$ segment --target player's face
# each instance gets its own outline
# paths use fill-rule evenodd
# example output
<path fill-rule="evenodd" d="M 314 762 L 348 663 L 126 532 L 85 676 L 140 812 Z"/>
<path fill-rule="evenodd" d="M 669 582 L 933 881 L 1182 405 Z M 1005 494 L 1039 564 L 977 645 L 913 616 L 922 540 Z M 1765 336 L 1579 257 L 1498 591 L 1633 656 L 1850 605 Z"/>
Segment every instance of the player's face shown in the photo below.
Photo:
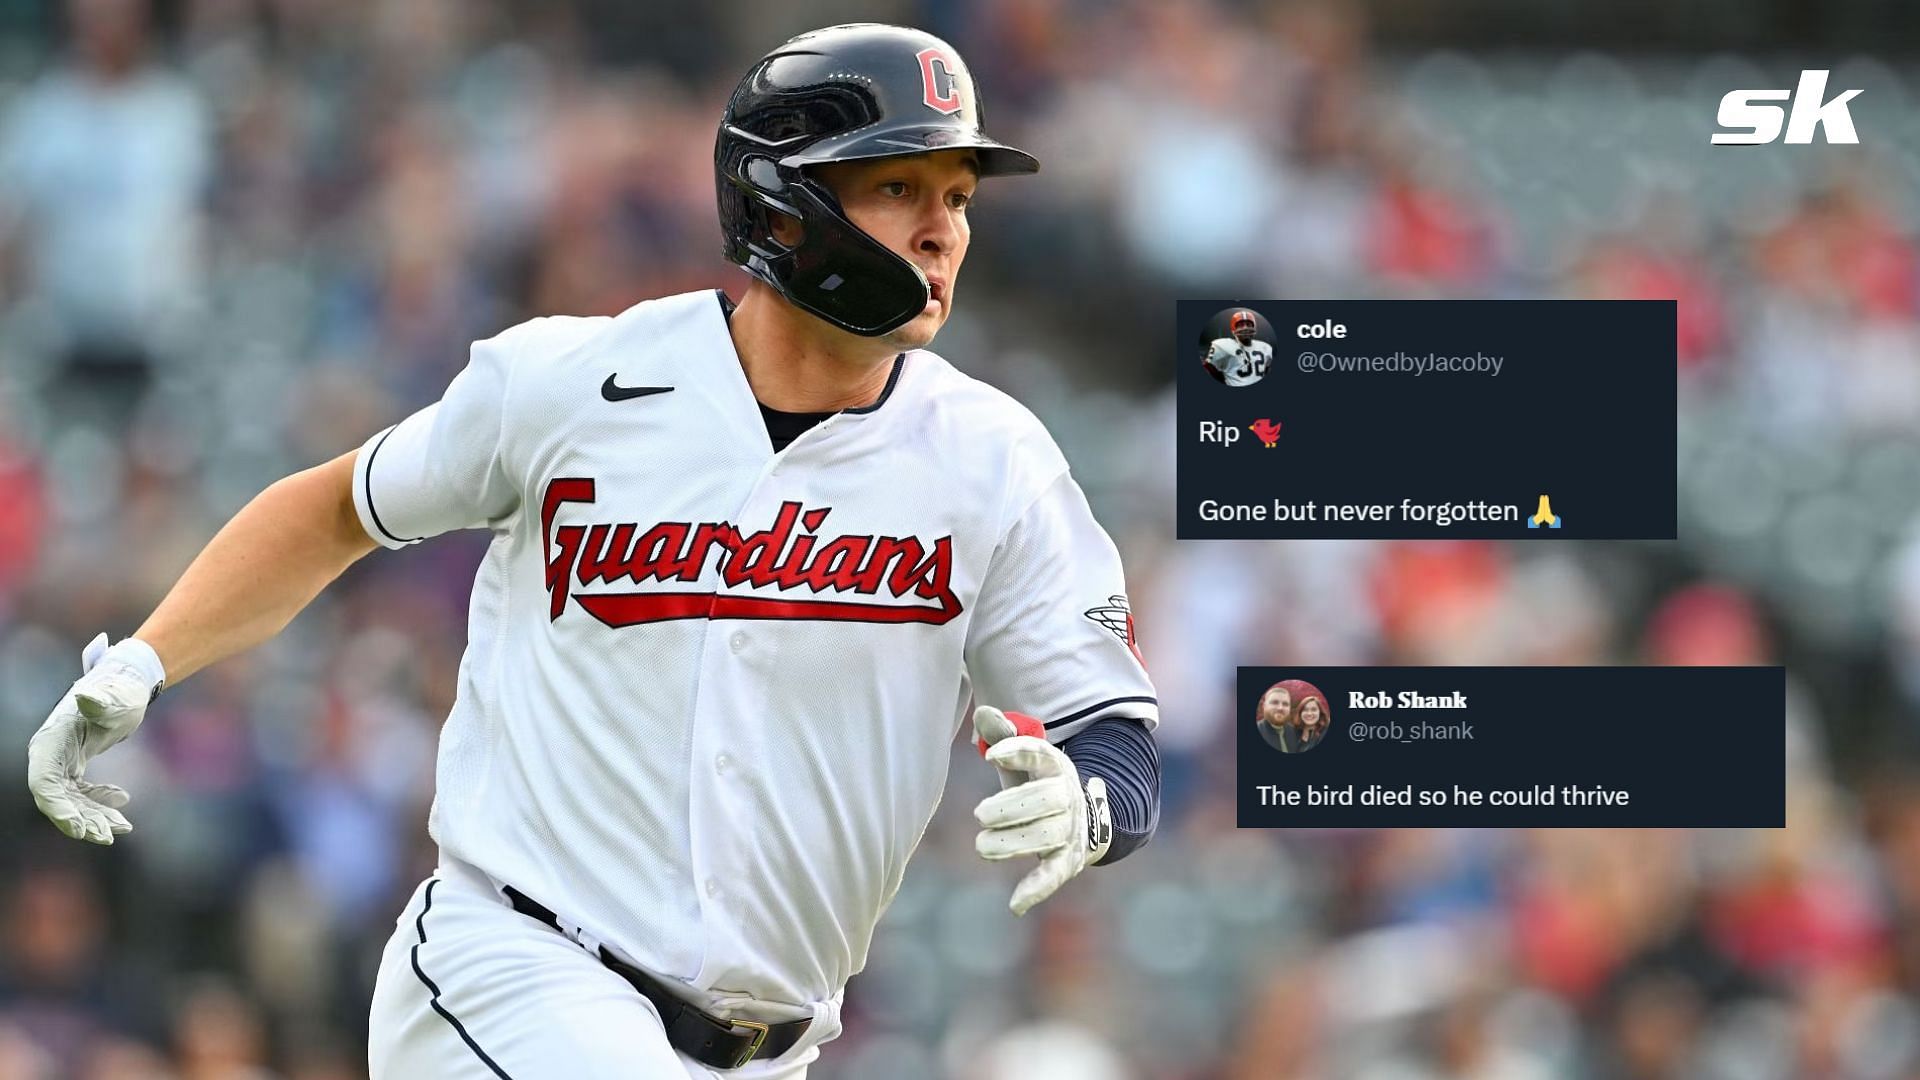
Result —
<path fill-rule="evenodd" d="M 1271 727 L 1284 721 L 1291 712 L 1291 699 L 1288 690 L 1275 688 L 1269 691 L 1262 700 L 1262 714 Z"/>
<path fill-rule="evenodd" d="M 1317 729 L 1324 720 L 1324 716 L 1317 698 L 1309 698 L 1301 703 L 1301 724 L 1308 729 Z"/>
<path fill-rule="evenodd" d="M 929 280 L 932 296 L 922 313 L 885 337 L 890 344 L 902 349 L 923 347 L 931 341 L 950 313 L 955 283 L 971 237 L 966 211 L 978 184 L 978 165 L 971 150 L 949 150 L 895 158 L 837 163 L 822 167 L 818 175 L 836 196 L 850 220 L 890 250 L 918 266 Z"/>
<path fill-rule="evenodd" d="M 1242 327 L 1234 335 L 1243 346 L 1251 343 L 1255 335 L 1253 329 Z"/>

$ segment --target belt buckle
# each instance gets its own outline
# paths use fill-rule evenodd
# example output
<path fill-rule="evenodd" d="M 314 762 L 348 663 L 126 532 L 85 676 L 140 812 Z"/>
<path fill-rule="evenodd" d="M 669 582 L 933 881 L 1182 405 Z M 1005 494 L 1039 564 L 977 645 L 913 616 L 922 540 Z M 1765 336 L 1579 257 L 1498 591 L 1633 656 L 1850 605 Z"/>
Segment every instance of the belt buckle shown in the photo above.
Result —
<path fill-rule="evenodd" d="M 739 1054 L 728 1068 L 735 1069 L 742 1067 L 753 1059 L 768 1037 L 770 1028 L 768 1023 L 750 1020 L 729 1018 L 735 1034 L 742 1028 L 751 1029 L 754 1033 L 751 1043 Z"/>

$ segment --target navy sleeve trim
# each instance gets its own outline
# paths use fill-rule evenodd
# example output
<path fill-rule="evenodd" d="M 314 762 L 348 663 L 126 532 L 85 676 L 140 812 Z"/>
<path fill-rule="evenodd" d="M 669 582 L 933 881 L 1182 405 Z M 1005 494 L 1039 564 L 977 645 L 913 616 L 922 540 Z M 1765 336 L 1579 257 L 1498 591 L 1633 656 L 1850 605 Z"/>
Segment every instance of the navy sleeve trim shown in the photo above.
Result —
<path fill-rule="evenodd" d="M 428 883 L 425 893 L 425 902 L 416 923 L 419 941 L 411 950 L 412 967 L 416 975 L 430 992 L 430 1007 L 451 1025 L 463 1041 L 493 1073 L 502 1080 L 512 1080 L 509 1074 L 484 1052 L 459 1020 L 440 1001 L 441 991 L 422 969 L 419 958 L 420 949 L 427 941 L 424 920 L 431 907 L 433 892 L 440 880 L 436 878 Z"/>
<path fill-rule="evenodd" d="M 381 520 L 374 503 L 371 486 L 371 479 L 374 463 L 380 449 L 398 424 L 384 432 L 368 453 L 368 459 L 363 474 L 363 483 L 366 505 L 376 527 L 388 538 L 396 543 L 406 544 L 417 542 L 425 538 L 415 538 L 409 539 L 400 537 L 387 528 Z"/>
<path fill-rule="evenodd" d="M 1044 728 L 1049 730 L 1072 723 L 1116 705 L 1132 703 L 1144 703 L 1157 705 L 1157 699 L 1149 695 L 1112 698 L 1092 705 L 1060 718 L 1043 723 Z"/>

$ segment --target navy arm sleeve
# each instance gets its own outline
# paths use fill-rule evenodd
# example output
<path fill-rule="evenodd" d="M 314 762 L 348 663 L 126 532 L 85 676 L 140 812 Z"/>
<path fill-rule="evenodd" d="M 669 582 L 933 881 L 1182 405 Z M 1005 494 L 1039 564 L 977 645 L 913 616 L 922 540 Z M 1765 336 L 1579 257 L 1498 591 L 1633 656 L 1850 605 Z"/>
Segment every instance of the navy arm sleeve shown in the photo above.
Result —
<path fill-rule="evenodd" d="M 1106 782 L 1114 835 L 1111 846 L 1098 865 L 1112 864 L 1146 843 L 1157 827 L 1160 807 L 1160 762 L 1154 740 L 1145 723 L 1128 717 L 1102 717 L 1059 744 L 1082 777 L 1097 776 Z"/>

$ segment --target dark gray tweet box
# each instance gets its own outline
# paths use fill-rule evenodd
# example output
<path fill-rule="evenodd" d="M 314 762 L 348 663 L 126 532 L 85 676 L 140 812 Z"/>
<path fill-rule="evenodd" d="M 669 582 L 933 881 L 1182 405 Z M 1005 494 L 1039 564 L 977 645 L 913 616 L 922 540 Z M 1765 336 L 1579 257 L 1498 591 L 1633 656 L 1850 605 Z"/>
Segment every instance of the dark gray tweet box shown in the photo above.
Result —
<path fill-rule="evenodd" d="M 1177 312 L 1177 536 L 1184 539 L 1354 538 L 1674 539 L 1677 519 L 1676 307 L 1674 301 L 1271 301 L 1181 300 Z M 1253 342 L 1243 343 L 1234 333 L 1242 311 L 1252 314 Z"/>
<path fill-rule="evenodd" d="M 1781 667 L 1240 667 L 1235 732 L 1238 825 L 1249 827 L 1785 827 L 1785 680 Z M 1328 721 L 1317 739 L 1297 725 L 1261 723 L 1263 702 L 1277 714 L 1276 685 L 1287 690 L 1287 716 L 1302 718 L 1323 706 Z"/>

